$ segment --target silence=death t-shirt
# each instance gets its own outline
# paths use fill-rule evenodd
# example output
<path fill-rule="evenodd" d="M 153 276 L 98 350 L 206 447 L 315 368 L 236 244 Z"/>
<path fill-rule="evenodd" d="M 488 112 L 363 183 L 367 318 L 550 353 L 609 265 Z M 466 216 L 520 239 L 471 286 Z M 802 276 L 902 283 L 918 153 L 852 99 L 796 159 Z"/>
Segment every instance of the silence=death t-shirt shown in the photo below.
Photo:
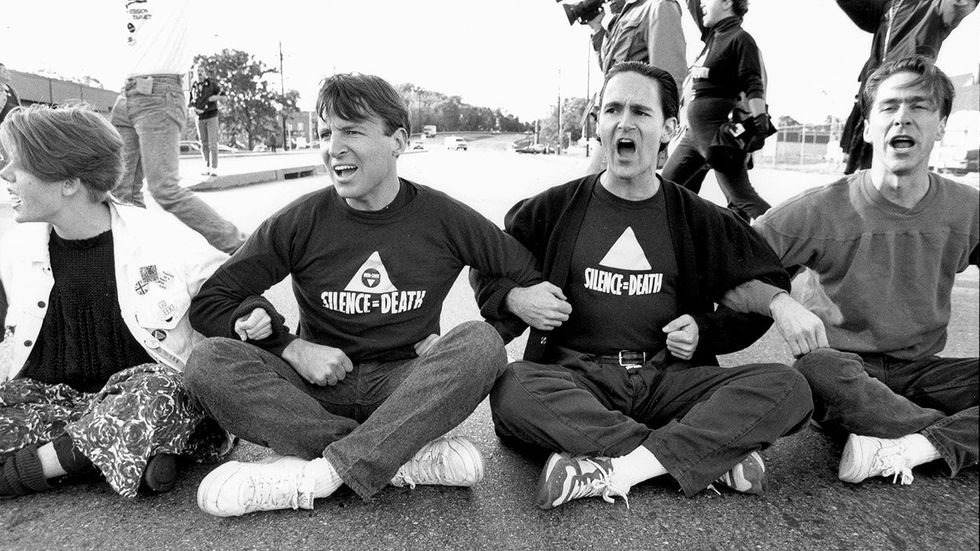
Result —
<path fill-rule="evenodd" d="M 580 351 L 605 353 L 621 350 L 658 350 L 666 346 L 662 327 L 677 317 L 677 265 L 666 221 L 666 211 L 663 193 L 659 192 L 647 200 L 631 201 L 617 197 L 598 184 L 573 251 L 568 282 L 564 291 L 573 309 L 572 314 L 561 330 L 561 345 Z"/>

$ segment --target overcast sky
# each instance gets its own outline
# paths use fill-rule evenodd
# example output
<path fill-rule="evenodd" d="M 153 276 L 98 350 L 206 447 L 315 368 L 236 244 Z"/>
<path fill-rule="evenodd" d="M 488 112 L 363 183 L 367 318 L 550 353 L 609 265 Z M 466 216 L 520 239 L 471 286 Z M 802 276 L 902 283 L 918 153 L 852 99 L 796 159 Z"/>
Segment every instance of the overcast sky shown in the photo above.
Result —
<path fill-rule="evenodd" d="M 586 26 L 569 26 L 560 5 L 553 0 L 275 0 L 258 3 L 235 0 L 195 1 L 202 24 L 194 37 L 194 52 L 211 53 L 227 47 L 245 50 L 272 66 L 279 66 L 279 42 L 283 43 L 285 86 L 301 92 L 301 107 L 312 108 L 318 81 L 333 72 L 355 71 L 378 74 L 394 83 L 411 82 L 432 90 L 462 97 L 465 103 L 502 109 L 528 120 L 545 115 L 559 96 L 585 96 L 587 67 L 591 67 L 591 90 L 600 86 L 597 63 L 591 53 Z M 821 122 L 828 113 L 845 118 L 856 89 L 856 77 L 869 52 L 871 36 L 856 28 L 831 0 L 752 0 L 744 25 L 762 49 L 769 75 L 769 103 L 773 115 L 790 115 L 804 122 Z M 127 69 L 115 62 L 125 39 L 117 22 L 124 8 L 121 0 L 46 0 L 42 2 L 5 2 L 0 19 L 0 61 L 12 69 L 29 72 L 45 69 L 70 77 L 88 75 L 101 79 L 106 88 L 118 89 Z M 945 43 L 938 64 L 952 76 L 976 71 L 980 62 L 980 12 L 970 15 Z M 684 13 L 689 62 L 699 53 L 701 44 L 690 16 Z"/>

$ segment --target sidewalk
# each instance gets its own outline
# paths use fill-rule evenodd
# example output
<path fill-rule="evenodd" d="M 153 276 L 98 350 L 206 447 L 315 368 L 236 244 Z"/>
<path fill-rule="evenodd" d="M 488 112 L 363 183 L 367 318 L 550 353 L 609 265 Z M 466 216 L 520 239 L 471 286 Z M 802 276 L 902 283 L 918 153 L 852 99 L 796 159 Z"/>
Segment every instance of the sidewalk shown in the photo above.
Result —
<path fill-rule="evenodd" d="M 320 157 L 319 150 L 314 148 L 275 153 L 242 153 L 218 157 L 218 177 L 211 177 L 200 174 L 204 167 L 204 162 L 199 155 L 182 155 L 180 159 L 181 186 L 197 191 L 209 191 L 311 176 L 325 173 L 325 168 Z"/>

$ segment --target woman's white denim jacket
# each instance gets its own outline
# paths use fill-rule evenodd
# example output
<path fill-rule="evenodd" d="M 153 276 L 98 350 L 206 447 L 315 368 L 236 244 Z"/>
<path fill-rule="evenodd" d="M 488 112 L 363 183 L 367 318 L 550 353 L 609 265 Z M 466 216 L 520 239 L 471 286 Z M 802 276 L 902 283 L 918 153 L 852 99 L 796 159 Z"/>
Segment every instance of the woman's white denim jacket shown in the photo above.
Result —
<path fill-rule="evenodd" d="M 113 250 L 118 301 L 123 320 L 133 336 L 156 361 L 182 371 L 193 346 L 204 337 L 191 328 L 188 316 L 190 302 L 210 275 L 227 259 L 227 255 L 212 247 L 202 236 L 165 214 L 136 207 L 110 204 Z M 10 366 L 0 365 L 0 382 L 14 378 L 23 367 L 40 332 L 54 281 L 51 269 L 48 247 L 51 226 L 46 223 L 23 223 L 9 229 L 0 246 L 0 276 L 9 306 L 5 325 L 13 331 L 9 345 L 13 348 Z"/>

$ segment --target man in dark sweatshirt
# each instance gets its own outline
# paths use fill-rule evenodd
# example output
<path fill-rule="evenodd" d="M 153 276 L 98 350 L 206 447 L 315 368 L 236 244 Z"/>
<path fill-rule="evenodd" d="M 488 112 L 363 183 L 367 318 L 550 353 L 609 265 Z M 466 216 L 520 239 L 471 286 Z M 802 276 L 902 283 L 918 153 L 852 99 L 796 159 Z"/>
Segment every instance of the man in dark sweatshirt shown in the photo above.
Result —
<path fill-rule="evenodd" d="M 388 484 L 473 485 L 483 477 L 481 453 L 464 437 L 439 438 L 466 418 L 486 396 L 507 362 L 502 341 L 490 325 L 479 321 L 466 322 L 439 337 L 442 302 L 465 265 L 530 285 L 540 280 L 527 250 L 474 210 L 440 192 L 398 177 L 396 166 L 410 139 L 409 114 L 397 92 L 384 80 L 371 75 L 340 74 L 325 80 L 317 101 L 322 155 L 334 185 L 299 198 L 263 223 L 238 253 L 214 274 L 191 305 L 193 326 L 212 338 L 198 347 L 187 364 L 187 387 L 227 430 L 284 456 L 269 464 L 225 463 L 202 480 L 197 502 L 206 513 L 233 517 L 258 510 L 312 508 L 314 498 L 327 497 L 344 483 L 366 500 Z M 262 293 L 289 274 L 300 313 L 298 335 L 290 333 Z"/>
<path fill-rule="evenodd" d="M 625 62 L 608 71 L 600 100 L 599 133 L 609 164 L 607 171 L 554 187 L 513 207 L 505 219 L 506 230 L 531 250 L 547 283 L 523 289 L 515 282 L 483 274 L 472 276 L 483 315 L 508 339 L 533 326 L 523 360 L 510 364 L 490 395 L 493 419 L 501 439 L 551 453 L 538 485 L 537 505 L 548 509 L 581 497 L 625 498 L 632 485 L 665 474 L 671 474 L 689 497 L 717 481 L 748 494 L 763 491 L 765 470 L 758 451 L 805 424 L 813 407 L 805 379 L 782 364 L 760 364 L 720 368 L 715 355 L 733 352 L 753 343 L 771 323 L 758 314 L 739 314 L 713 305 L 728 289 L 754 278 L 787 289 L 788 277 L 765 242 L 734 215 L 659 177 L 655 171 L 658 151 L 677 128 L 677 92 L 669 73 L 641 62 Z"/>

